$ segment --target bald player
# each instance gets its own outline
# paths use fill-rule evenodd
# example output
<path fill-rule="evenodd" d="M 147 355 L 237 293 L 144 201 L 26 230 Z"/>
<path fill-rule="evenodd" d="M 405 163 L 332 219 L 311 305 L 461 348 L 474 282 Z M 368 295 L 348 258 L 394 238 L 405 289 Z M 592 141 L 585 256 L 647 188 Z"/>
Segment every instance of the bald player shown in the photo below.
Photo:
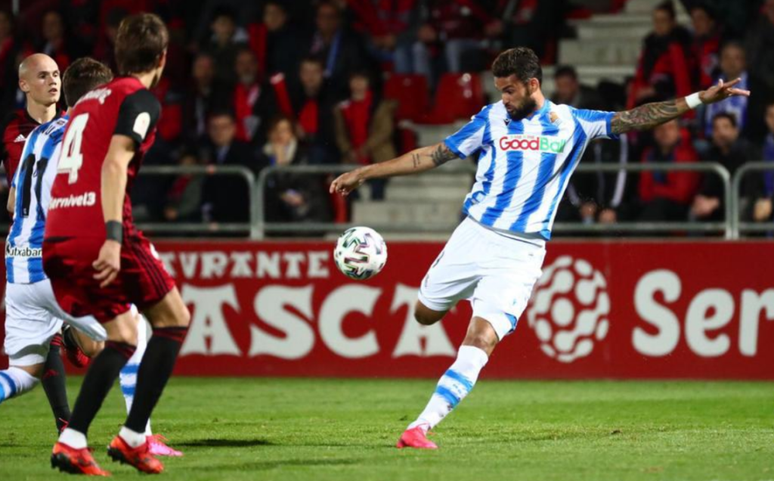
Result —
<path fill-rule="evenodd" d="M 52 58 L 44 54 L 33 54 L 23 60 L 19 67 L 19 88 L 25 93 L 26 101 L 26 108 L 13 111 L 5 120 L 2 125 L 3 139 L 0 155 L 6 174 L 9 186 L 17 167 L 26 139 L 33 129 L 62 115 L 57 106 L 61 93 L 61 81 L 59 68 Z"/>
<path fill-rule="evenodd" d="M 26 139 L 35 128 L 60 116 L 62 112 L 58 110 L 57 104 L 61 94 L 61 80 L 58 66 L 52 58 L 44 54 L 33 54 L 23 60 L 19 67 L 19 87 L 26 95 L 26 108 L 13 111 L 2 124 L 3 140 L 0 152 L 0 158 L 5 168 L 9 186 L 18 167 Z M 65 373 L 60 351 L 64 342 L 60 334 L 56 334 L 51 341 L 43 372 L 42 383 L 52 409 L 58 431 L 62 429 L 71 415 L 65 389 Z M 78 350 L 73 345 L 72 354 L 77 356 Z"/>

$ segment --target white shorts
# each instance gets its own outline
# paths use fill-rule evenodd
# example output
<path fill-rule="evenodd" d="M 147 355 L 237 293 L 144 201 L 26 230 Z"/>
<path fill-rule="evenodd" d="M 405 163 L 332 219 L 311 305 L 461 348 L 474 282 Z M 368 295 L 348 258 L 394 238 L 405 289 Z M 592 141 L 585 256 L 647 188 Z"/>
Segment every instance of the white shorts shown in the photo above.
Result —
<path fill-rule="evenodd" d="M 467 299 L 471 302 L 474 316 L 483 318 L 491 324 L 500 339 L 513 331 L 519 318 L 527 306 L 534 286 L 541 275 L 541 268 L 545 254 L 544 247 L 505 236 L 484 227 L 467 217 L 458 227 L 422 281 L 418 296 L 420 302 L 430 309 L 443 312 L 449 310 L 460 300 Z"/>
<path fill-rule="evenodd" d="M 57 302 L 49 279 L 31 284 L 18 284 L 6 283 L 6 312 L 4 349 L 10 360 L 9 365 L 26 366 L 44 363 L 48 354 L 50 341 L 61 328 L 64 320 L 97 341 L 106 341 L 107 334 L 103 326 L 92 316 L 74 318 L 63 311 Z"/>

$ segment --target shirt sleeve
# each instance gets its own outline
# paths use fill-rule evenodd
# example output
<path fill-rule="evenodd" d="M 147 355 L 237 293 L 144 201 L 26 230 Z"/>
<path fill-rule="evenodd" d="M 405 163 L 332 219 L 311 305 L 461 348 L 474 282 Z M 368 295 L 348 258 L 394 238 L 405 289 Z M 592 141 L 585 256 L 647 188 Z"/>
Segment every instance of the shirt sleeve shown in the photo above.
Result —
<path fill-rule="evenodd" d="M 612 112 L 594 110 L 578 109 L 574 109 L 573 114 L 590 140 L 602 138 L 613 139 L 618 139 L 619 135 L 611 132 L 611 121 L 616 113 Z"/>
<path fill-rule="evenodd" d="M 149 91 L 145 89 L 141 89 L 125 97 L 120 107 L 116 127 L 114 131 L 114 135 L 124 135 L 131 138 L 135 143 L 138 147 L 147 137 L 150 132 L 154 129 L 158 121 L 160 114 L 160 104 L 154 95 Z"/>
<path fill-rule="evenodd" d="M 457 132 L 447 137 L 444 141 L 447 147 L 459 157 L 464 159 L 472 154 L 483 146 L 484 142 L 484 135 L 488 121 L 488 114 L 490 107 L 488 106 L 483 108 L 481 112 L 472 117 L 470 121 Z"/>

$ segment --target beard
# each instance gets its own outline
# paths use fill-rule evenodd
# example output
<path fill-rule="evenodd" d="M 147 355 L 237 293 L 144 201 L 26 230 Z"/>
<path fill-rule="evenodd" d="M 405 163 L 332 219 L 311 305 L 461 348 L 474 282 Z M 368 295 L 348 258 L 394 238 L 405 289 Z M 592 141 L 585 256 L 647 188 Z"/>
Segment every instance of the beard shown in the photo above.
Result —
<path fill-rule="evenodd" d="M 527 96 L 524 100 L 521 105 L 513 107 L 508 113 L 511 119 L 519 122 L 534 112 L 537 108 L 537 103 L 531 96 Z"/>

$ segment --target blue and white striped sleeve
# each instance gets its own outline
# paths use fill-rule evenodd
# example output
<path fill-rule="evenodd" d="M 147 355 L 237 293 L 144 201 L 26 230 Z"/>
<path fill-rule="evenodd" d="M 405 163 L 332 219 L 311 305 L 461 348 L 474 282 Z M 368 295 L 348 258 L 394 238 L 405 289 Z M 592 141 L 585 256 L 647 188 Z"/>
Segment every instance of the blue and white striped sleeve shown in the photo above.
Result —
<path fill-rule="evenodd" d="M 469 156 L 479 149 L 483 146 L 485 132 L 488 121 L 488 113 L 491 107 L 487 106 L 482 109 L 479 113 L 472 117 L 470 121 L 457 132 L 447 137 L 444 141 L 447 147 L 459 157 L 463 159 Z"/>
<path fill-rule="evenodd" d="M 33 135 L 37 129 L 37 128 L 28 135 L 25 143 L 20 159 L 19 163 L 13 177 L 11 185 L 12 189 L 17 187 L 18 179 L 26 158 L 31 154 L 34 149 L 34 144 L 37 138 L 38 137 Z"/>
<path fill-rule="evenodd" d="M 616 139 L 620 136 L 611 132 L 611 121 L 615 114 L 615 112 L 600 111 L 596 110 L 577 109 L 573 109 L 573 115 L 583 129 L 590 140 L 601 138 Z"/>

